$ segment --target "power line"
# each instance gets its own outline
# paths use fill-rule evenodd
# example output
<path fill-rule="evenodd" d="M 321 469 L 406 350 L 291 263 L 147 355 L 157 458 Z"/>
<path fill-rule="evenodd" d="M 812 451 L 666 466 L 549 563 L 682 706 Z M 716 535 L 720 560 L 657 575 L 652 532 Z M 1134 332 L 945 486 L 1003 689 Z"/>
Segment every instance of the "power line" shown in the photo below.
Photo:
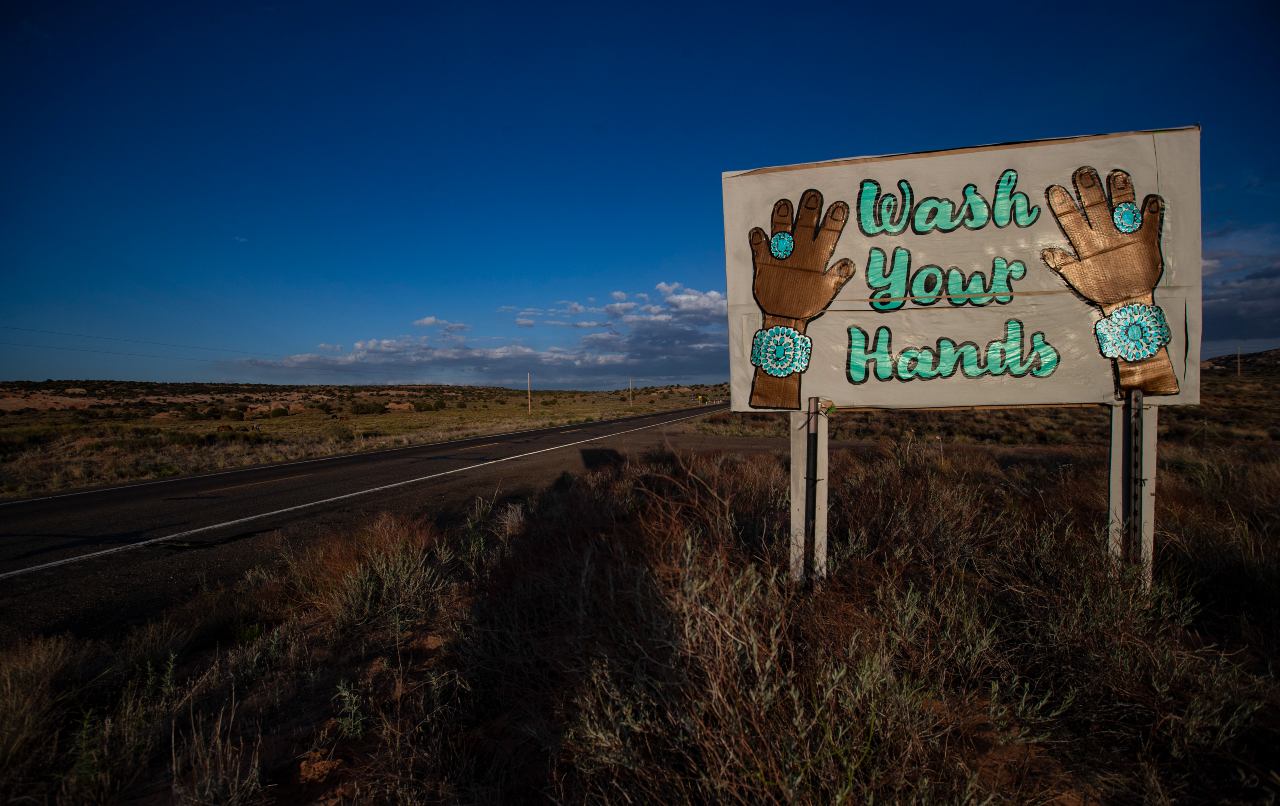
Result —
<path fill-rule="evenodd" d="M 192 349 L 213 352 L 235 353 L 252 356 L 274 358 L 286 357 L 279 354 L 269 354 L 259 353 L 230 348 L 219 348 L 154 341 L 148 340 L 75 333 L 51 330 L 0 325 L 0 329 L 90 339 L 145 344 L 185 349 Z"/>

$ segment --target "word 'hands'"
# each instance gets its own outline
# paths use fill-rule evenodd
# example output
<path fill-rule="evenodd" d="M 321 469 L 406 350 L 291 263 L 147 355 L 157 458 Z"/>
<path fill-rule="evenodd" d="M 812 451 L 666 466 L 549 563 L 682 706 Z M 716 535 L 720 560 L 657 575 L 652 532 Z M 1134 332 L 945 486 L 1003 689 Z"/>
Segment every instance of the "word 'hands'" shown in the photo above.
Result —
<path fill-rule="evenodd" d="M 822 218 L 823 198 L 820 192 L 810 189 L 801 194 L 799 213 L 793 218 L 792 203 L 787 199 L 779 199 L 774 207 L 771 224 L 773 238 L 757 227 L 751 230 L 749 236 L 753 259 L 753 293 L 762 311 L 772 316 L 806 322 L 820 315 L 854 274 L 854 264 L 847 257 L 828 267 L 828 263 L 850 215 L 849 205 L 841 201 L 833 203 Z"/>

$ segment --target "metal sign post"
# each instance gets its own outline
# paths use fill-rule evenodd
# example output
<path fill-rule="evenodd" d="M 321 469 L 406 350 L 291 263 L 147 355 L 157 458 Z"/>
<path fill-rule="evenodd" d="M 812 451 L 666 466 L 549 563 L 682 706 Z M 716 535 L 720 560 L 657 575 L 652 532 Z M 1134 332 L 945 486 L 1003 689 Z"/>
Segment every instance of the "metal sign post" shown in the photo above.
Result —
<path fill-rule="evenodd" d="M 1145 585 L 1149 588 L 1152 581 L 1154 541 L 1154 510 L 1157 430 L 1157 408 L 1145 404 L 1142 390 L 1130 390 L 1126 393 L 1124 405 L 1112 407 L 1111 469 L 1110 476 L 1110 526 L 1109 543 L 1112 556 L 1118 561 L 1137 565 L 1141 568 Z"/>
<path fill-rule="evenodd" d="M 827 572 L 828 436 L 828 419 L 820 414 L 820 400 L 811 396 L 805 412 L 790 413 L 791 451 L 791 520 L 790 569 L 792 581 L 807 582 L 824 578 Z"/>

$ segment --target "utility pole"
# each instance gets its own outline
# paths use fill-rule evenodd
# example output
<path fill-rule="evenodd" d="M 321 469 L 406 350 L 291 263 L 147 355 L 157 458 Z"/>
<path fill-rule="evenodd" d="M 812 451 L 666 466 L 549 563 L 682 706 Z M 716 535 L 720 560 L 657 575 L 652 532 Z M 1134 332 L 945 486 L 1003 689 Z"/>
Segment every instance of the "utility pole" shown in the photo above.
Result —
<path fill-rule="evenodd" d="M 1237 376 L 1238 378 L 1242 376 L 1242 368 L 1241 349 L 1238 344 L 1237 351 Z"/>
<path fill-rule="evenodd" d="M 531 372 L 529 372 L 527 379 L 527 402 L 528 414 L 531 415 L 532 413 L 531 388 Z"/>
<path fill-rule="evenodd" d="M 633 379 L 629 377 L 629 406 L 633 406 Z"/>

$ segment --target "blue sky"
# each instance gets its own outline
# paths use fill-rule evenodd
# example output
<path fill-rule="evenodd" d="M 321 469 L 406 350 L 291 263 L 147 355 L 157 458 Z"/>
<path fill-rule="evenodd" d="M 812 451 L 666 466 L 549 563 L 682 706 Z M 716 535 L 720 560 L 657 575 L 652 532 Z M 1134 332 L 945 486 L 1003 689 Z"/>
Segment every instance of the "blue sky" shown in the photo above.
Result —
<path fill-rule="evenodd" d="M 1275 146 L 1278 16 L 1272 4 L 1111 4 L 985 5 L 887 4 L 883 13 L 849 4 L 695 6 L 502 4 L 133 4 L 6 6 L 0 54 L 0 260 L 0 378 L 105 378 L 287 382 L 442 382 L 520 384 L 530 369 L 539 385 L 585 387 L 727 379 L 720 174 L 726 170 L 862 155 L 1191 124 L 1202 124 L 1207 353 L 1280 345 L 1280 234 L 1274 212 L 1280 165 Z"/>

